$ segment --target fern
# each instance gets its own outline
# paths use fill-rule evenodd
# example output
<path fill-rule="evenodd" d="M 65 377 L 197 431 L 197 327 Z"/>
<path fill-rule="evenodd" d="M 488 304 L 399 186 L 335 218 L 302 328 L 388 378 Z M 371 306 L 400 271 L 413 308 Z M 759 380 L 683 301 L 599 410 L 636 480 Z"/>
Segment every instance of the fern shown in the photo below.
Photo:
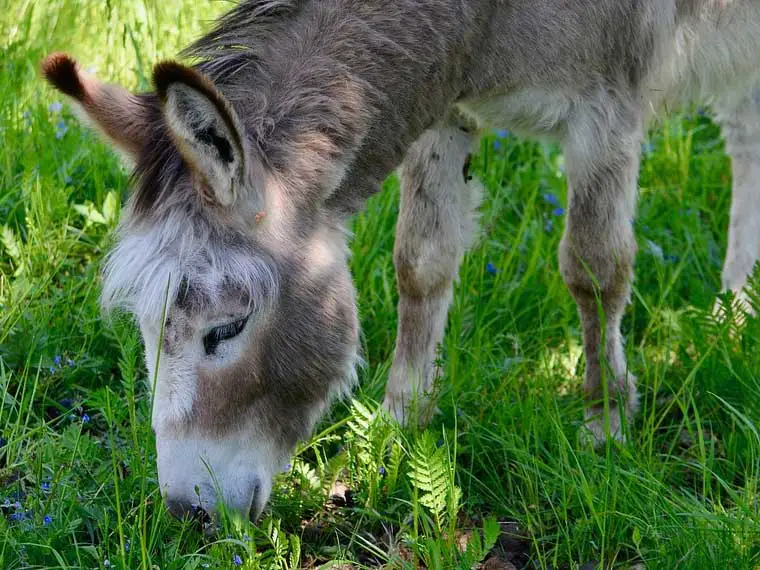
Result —
<path fill-rule="evenodd" d="M 376 415 L 358 401 L 354 401 L 352 407 L 352 417 L 347 423 L 349 430 L 346 436 L 347 444 L 346 448 L 350 467 L 351 484 L 355 489 L 362 488 L 366 493 L 365 508 L 378 508 L 377 502 L 381 489 L 390 494 L 394 490 L 405 454 L 398 426 L 389 422 L 381 415 Z M 387 469 L 384 465 L 390 454 L 390 462 Z"/>
<path fill-rule="evenodd" d="M 419 503 L 428 509 L 434 520 L 438 531 L 442 533 L 448 522 L 453 522 L 458 512 L 461 498 L 461 491 L 454 483 L 454 474 L 446 448 L 437 446 L 432 433 L 426 432 L 417 441 L 411 453 L 409 477 L 413 486 L 419 493 Z"/>

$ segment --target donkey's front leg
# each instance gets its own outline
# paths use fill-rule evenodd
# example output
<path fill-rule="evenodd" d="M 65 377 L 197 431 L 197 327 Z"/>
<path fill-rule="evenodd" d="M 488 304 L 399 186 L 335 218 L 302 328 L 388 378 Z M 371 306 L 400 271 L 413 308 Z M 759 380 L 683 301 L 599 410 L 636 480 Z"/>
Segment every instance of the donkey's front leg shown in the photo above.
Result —
<path fill-rule="evenodd" d="M 760 82 L 752 90 L 744 93 L 727 94 L 715 104 L 716 120 L 721 126 L 726 145 L 726 149 L 732 160 L 732 172 L 733 182 L 728 244 L 722 275 L 722 291 L 734 291 L 744 311 L 753 312 L 746 299 L 745 286 L 755 264 L 760 258 Z"/>
<path fill-rule="evenodd" d="M 637 408 L 636 379 L 627 369 L 620 329 L 622 317 L 629 298 L 636 246 L 632 223 L 635 211 L 641 135 L 641 113 L 633 101 L 603 100 L 581 112 L 569 122 L 565 148 L 569 190 L 569 204 L 565 230 L 560 247 L 560 267 L 564 280 L 577 303 L 582 327 L 586 366 L 584 387 L 587 426 L 597 445 L 606 440 L 606 422 L 604 414 L 604 385 L 608 386 L 610 434 L 617 439 L 623 439 L 621 410 L 629 419 Z"/>
<path fill-rule="evenodd" d="M 410 148 L 400 170 L 401 184 L 400 211 L 397 223 L 394 257 L 399 293 L 397 338 L 394 358 L 386 390 L 383 407 L 403 425 L 414 417 L 423 424 L 429 419 L 436 407 L 431 392 L 438 370 L 436 363 L 436 348 L 443 338 L 453 286 L 463 254 L 472 234 L 474 210 L 477 204 L 478 193 L 468 173 L 469 155 L 473 136 L 454 126 L 442 126 L 428 131 Z"/>

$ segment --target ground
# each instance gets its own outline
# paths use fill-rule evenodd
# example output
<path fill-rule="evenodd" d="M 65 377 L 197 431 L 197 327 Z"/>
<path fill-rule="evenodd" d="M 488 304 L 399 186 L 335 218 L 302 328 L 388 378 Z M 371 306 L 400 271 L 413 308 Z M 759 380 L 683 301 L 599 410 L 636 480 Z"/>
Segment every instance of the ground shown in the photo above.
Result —
<path fill-rule="evenodd" d="M 730 163 L 708 111 L 687 110 L 652 129 L 644 146 L 637 234 L 640 246 L 634 295 L 624 322 L 629 362 L 640 380 L 642 411 L 629 429 L 628 443 L 593 451 L 581 437 L 582 412 L 580 334 L 575 306 L 559 275 L 556 254 L 563 224 L 566 190 L 561 149 L 495 132 L 484 139 L 472 169 L 487 185 L 480 236 L 462 268 L 442 353 L 441 412 L 425 431 L 402 431 L 371 417 L 383 394 L 394 342 L 396 293 L 391 249 L 399 195 L 393 178 L 353 223 L 352 266 L 359 292 L 366 366 L 353 399 L 335 406 L 310 441 L 303 443 L 276 485 L 271 504 L 257 526 L 225 518 L 215 535 L 169 517 L 159 497 L 142 351 L 136 327 L 126 318 L 103 319 L 98 308 L 98 270 L 128 188 L 128 174 L 115 155 L 75 119 L 65 102 L 39 79 L 37 63 L 49 51 L 66 49 L 105 79 L 145 89 L 152 61 L 175 54 L 227 3 L 133 0 L 6 0 L 0 23 L 0 323 L 0 568 L 21 568 L 364 568 L 585 568 L 760 568 L 760 441 L 756 421 L 760 413 L 760 328 L 756 319 L 715 321 L 709 313 L 718 292 L 730 203 Z"/>

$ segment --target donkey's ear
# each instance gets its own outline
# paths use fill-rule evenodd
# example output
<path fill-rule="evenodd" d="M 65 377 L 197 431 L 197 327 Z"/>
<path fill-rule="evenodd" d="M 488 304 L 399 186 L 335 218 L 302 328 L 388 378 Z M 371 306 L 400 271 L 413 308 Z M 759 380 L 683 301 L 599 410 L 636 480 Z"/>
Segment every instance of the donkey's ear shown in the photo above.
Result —
<path fill-rule="evenodd" d="M 216 202 L 224 206 L 232 206 L 246 174 L 246 158 L 243 129 L 240 120 L 231 105 L 210 80 L 194 69 L 172 62 L 161 62 L 154 67 L 153 78 L 159 98 L 162 103 L 167 126 L 183 157 L 194 171 L 201 176 L 201 182 L 205 195 L 210 190 Z"/>
<path fill-rule="evenodd" d="M 115 146 L 119 150 L 125 153 L 129 159 L 136 160 L 141 150 L 147 143 L 148 132 L 150 132 L 148 110 L 139 98 L 120 86 L 102 83 L 90 75 L 81 70 L 75 60 L 65 54 L 55 53 L 45 58 L 41 65 L 41 70 L 45 78 L 57 89 L 74 100 L 83 113 Z"/>

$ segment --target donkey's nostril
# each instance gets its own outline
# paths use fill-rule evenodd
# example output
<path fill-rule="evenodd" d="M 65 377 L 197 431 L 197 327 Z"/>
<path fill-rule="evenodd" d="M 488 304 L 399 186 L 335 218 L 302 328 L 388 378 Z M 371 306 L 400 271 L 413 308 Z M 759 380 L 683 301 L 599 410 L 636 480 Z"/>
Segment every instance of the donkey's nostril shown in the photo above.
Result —
<path fill-rule="evenodd" d="M 251 504 L 249 511 L 249 520 L 254 523 L 255 523 L 261 513 L 263 509 L 263 504 L 261 504 L 261 482 L 257 479 L 254 486 Z"/>
<path fill-rule="evenodd" d="M 186 519 L 195 520 L 202 523 L 210 522 L 210 518 L 207 512 L 198 504 L 179 499 L 175 499 L 167 497 L 165 501 L 168 510 L 173 517 L 180 519 Z"/>

